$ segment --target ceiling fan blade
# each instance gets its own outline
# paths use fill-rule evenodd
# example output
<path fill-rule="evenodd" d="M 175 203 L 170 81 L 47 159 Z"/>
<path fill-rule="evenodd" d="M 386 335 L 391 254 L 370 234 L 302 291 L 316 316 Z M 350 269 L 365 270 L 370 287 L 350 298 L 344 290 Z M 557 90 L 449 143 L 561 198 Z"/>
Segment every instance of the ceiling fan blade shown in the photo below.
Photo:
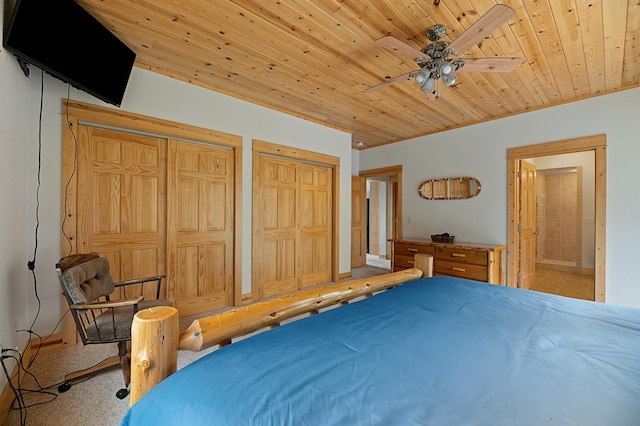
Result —
<path fill-rule="evenodd" d="M 398 76 L 385 81 L 385 82 L 379 84 L 371 87 L 365 90 L 365 94 L 388 86 L 400 81 L 409 79 L 414 77 L 416 72 L 420 70 L 416 70 Z"/>
<path fill-rule="evenodd" d="M 500 4 L 495 4 L 486 14 L 481 17 L 450 44 L 449 49 L 455 49 L 460 54 L 478 43 L 496 29 L 511 19 L 515 15 L 515 11 L 506 5 Z"/>
<path fill-rule="evenodd" d="M 425 92 L 426 94 L 426 101 L 437 100 L 439 97 L 441 86 L 441 79 L 436 79 L 434 82 L 433 88 L 431 92 Z"/>
<path fill-rule="evenodd" d="M 385 36 L 376 40 L 376 43 L 397 54 L 405 56 L 414 60 L 418 58 L 424 58 L 429 59 L 429 56 L 425 54 L 420 50 L 412 47 L 392 36 Z"/>
<path fill-rule="evenodd" d="M 521 58 L 503 58 L 499 57 L 497 58 L 463 58 L 465 65 L 456 71 L 460 72 L 511 72 L 521 64 L 522 60 Z"/>

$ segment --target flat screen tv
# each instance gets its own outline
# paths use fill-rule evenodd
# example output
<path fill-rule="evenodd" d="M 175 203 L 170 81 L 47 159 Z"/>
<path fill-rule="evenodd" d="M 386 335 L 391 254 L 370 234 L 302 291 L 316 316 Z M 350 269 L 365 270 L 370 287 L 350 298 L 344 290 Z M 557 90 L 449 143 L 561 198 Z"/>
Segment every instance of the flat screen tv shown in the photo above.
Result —
<path fill-rule="evenodd" d="M 3 39 L 3 47 L 17 56 L 19 60 L 38 67 L 61 80 L 106 102 L 120 107 L 135 59 L 135 53 L 82 7 L 72 0 L 17 0 Z"/>

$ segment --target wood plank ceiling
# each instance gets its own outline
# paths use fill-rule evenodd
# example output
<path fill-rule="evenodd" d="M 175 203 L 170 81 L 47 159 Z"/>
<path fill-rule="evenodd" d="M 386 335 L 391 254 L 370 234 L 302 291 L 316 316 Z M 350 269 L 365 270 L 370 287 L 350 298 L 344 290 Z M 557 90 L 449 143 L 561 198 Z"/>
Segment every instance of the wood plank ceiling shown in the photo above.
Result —
<path fill-rule="evenodd" d="M 418 49 L 429 43 L 423 33 L 435 23 L 447 26 L 446 40 L 452 41 L 496 4 L 494 0 L 83 0 L 77 1 L 137 52 L 136 66 L 339 129 L 351 132 L 353 149 L 364 149 L 585 98 L 640 86 L 640 0 L 503 0 L 517 12 L 515 16 L 474 47 L 460 53 L 460 57 L 522 57 L 521 65 L 509 73 L 459 72 L 457 84 L 443 89 L 439 99 L 426 102 L 424 92 L 410 79 L 370 93 L 365 90 L 390 78 L 417 69 L 416 62 L 380 47 L 374 40 L 389 34 Z"/>

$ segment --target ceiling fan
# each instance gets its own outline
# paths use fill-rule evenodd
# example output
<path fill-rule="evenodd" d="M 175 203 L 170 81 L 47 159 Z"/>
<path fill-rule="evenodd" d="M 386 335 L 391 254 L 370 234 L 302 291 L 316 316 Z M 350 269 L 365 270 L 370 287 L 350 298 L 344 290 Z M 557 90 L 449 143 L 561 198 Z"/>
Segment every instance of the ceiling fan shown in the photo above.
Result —
<path fill-rule="evenodd" d="M 439 24 L 435 25 L 426 31 L 426 36 L 431 42 L 421 50 L 412 47 L 392 36 L 386 36 L 376 40 L 378 44 L 393 52 L 413 59 L 420 68 L 390 79 L 380 84 L 368 88 L 365 92 L 371 92 L 393 84 L 397 82 L 413 78 L 420 87 L 426 94 L 426 100 L 438 99 L 441 83 L 446 87 L 453 85 L 457 79 L 456 71 L 475 72 L 511 72 L 521 63 L 521 59 L 512 57 L 480 58 L 453 58 L 475 45 L 497 28 L 515 16 L 515 11 L 506 5 L 498 4 L 493 7 L 452 42 L 439 41 L 446 33 L 446 26 Z"/>

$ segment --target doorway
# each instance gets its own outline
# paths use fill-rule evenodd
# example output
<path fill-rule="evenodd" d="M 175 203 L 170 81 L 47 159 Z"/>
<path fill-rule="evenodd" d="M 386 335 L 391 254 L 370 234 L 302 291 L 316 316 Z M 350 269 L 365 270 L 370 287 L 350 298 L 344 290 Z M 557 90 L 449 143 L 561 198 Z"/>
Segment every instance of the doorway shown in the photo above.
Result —
<path fill-rule="evenodd" d="M 390 269 L 391 247 L 390 240 L 399 238 L 403 235 L 401 230 L 402 216 L 401 210 L 402 178 L 402 166 L 395 166 L 385 168 L 362 171 L 359 176 L 366 179 L 366 225 L 367 231 L 366 254 L 366 264 L 372 266 L 384 269 Z"/>
<path fill-rule="evenodd" d="M 522 274 L 526 272 L 526 264 L 521 261 L 531 257 L 529 245 L 523 243 L 521 216 L 522 203 L 521 182 L 523 160 L 546 157 L 563 154 L 593 151 L 594 156 L 594 217 L 588 219 L 593 221 L 595 301 L 605 302 L 605 268 L 606 178 L 606 135 L 601 135 L 508 149 L 508 242 L 507 265 L 507 285 L 514 287 L 522 287 Z"/>

